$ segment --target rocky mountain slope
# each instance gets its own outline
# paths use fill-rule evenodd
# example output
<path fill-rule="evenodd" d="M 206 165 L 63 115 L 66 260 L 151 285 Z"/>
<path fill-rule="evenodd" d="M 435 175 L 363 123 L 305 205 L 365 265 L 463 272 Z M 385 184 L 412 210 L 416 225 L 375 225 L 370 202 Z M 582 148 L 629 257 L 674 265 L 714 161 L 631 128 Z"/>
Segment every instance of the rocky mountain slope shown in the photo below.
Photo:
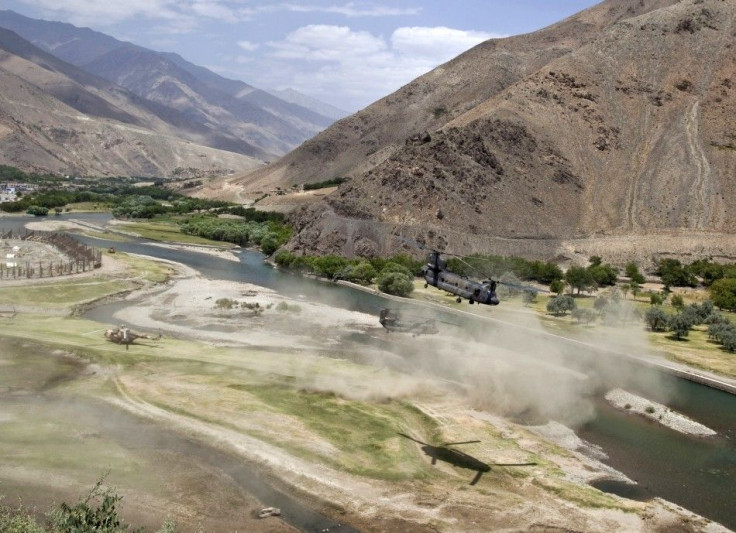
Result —
<path fill-rule="evenodd" d="M 0 29 L 0 162 L 28 170 L 49 171 L 73 174 L 158 176 L 176 174 L 187 176 L 221 174 L 256 167 L 262 160 L 236 153 L 214 149 L 196 143 L 215 136 L 245 151 L 260 153 L 258 149 L 234 137 L 230 138 L 189 120 L 175 111 L 145 100 L 110 82 L 90 74 L 39 49 L 10 31 Z"/>
<path fill-rule="evenodd" d="M 292 244 L 293 248 L 359 254 L 398 248 L 400 242 L 385 236 L 400 232 L 447 251 L 480 251 L 534 255 L 559 253 L 562 242 L 594 236 L 621 236 L 683 233 L 700 236 L 679 253 L 735 255 L 736 250 L 713 249 L 711 238 L 732 231 L 736 217 L 734 201 L 736 170 L 736 52 L 736 2 L 716 0 L 648 1 L 610 0 L 535 34 L 485 42 L 360 113 L 342 121 L 276 163 L 241 179 L 247 187 L 312 180 L 318 176 L 307 169 L 323 157 L 328 176 L 348 174 L 354 178 L 323 201 L 294 215 L 299 230 Z M 664 253 L 655 240 L 638 253 Z"/>
<path fill-rule="evenodd" d="M 192 64 L 175 54 L 157 52 L 112 38 L 101 33 L 67 24 L 31 19 L 10 11 L 0 11 L 0 26 L 12 30 L 35 45 L 60 59 L 123 87 L 140 97 L 168 109 L 200 127 L 209 126 L 221 134 L 203 137 L 203 141 L 210 146 L 272 160 L 293 148 L 331 124 L 333 119 L 255 88 L 243 82 L 224 78 L 207 69 Z M 231 142 L 232 138 L 241 140 L 240 144 Z"/>

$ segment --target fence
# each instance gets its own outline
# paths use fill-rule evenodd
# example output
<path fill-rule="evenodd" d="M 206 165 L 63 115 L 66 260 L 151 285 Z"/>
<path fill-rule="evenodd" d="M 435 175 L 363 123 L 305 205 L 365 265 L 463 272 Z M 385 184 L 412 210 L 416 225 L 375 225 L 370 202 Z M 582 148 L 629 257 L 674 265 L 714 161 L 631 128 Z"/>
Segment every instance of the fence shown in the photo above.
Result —
<path fill-rule="evenodd" d="M 6 240 L 10 239 L 41 242 L 53 246 L 69 259 L 68 260 L 46 261 L 29 261 L 9 267 L 5 263 L 0 263 L 0 279 L 38 278 L 70 275 L 95 269 L 101 266 L 102 252 L 91 247 L 82 244 L 66 234 L 53 232 L 26 231 L 15 234 L 10 231 L 0 235 L 0 239 Z"/>

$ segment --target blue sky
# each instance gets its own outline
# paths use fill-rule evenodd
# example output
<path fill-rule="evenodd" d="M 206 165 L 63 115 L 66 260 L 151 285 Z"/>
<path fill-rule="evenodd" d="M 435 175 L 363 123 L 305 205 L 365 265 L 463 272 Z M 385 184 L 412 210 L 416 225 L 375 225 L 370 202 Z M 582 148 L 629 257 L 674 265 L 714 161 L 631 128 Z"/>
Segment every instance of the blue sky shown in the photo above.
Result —
<path fill-rule="evenodd" d="M 595 4 L 597 0 L 444 0 L 424 1 L 402 0 L 262 0 L 2 0 L 3 7 L 30 17 L 61 21 L 91 28 L 152 49 L 177 53 L 193 63 L 207 67 L 226 77 L 239 79 L 262 89 L 283 89 L 289 87 L 349 111 L 355 111 L 392 92 L 411 80 L 488 38 L 526 33 L 539 29 Z"/>

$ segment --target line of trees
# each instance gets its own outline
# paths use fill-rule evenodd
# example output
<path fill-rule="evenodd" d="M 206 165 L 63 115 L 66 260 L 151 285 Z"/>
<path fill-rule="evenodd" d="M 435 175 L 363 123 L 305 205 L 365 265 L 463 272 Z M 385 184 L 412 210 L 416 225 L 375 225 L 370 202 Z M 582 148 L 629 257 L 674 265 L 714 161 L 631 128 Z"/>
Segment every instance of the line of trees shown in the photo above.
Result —
<path fill-rule="evenodd" d="M 555 281 L 564 279 L 564 275 L 560 267 L 551 262 L 533 261 L 514 256 L 505 256 L 475 254 L 461 258 L 452 257 L 447 260 L 448 269 L 462 276 L 473 277 L 481 277 L 497 279 L 505 273 L 511 273 L 523 281 L 534 281 L 545 284 L 549 284 Z"/>
<path fill-rule="evenodd" d="M 242 246 L 256 245 L 261 247 L 262 251 L 268 255 L 274 252 L 291 237 L 291 227 L 277 222 L 259 222 L 217 218 L 213 216 L 194 216 L 179 225 L 182 233 L 198 236 L 212 240 L 233 243 Z"/>
<path fill-rule="evenodd" d="M 423 262 L 405 254 L 399 254 L 389 258 L 376 257 L 368 259 L 351 259 L 334 255 L 320 256 L 298 255 L 286 250 L 279 250 L 274 256 L 274 260 L 278 266 L 297 272 L 308 273 L 332 280 L 337 280 L 341 279 L 364 285 L 376 283 L 380 291 L 390 294 L 402 296 L 408 296 L 413 290 L 413 280 L 416 275 L 420 274 Z"/>

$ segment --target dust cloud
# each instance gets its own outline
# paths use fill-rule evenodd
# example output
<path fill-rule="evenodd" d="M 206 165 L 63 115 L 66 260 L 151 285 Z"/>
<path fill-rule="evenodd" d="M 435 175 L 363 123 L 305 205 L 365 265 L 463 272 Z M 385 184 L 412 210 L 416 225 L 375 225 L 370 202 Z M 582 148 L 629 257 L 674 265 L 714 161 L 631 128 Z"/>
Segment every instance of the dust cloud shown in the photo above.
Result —
<path fill-rule="evenodd" d="M 401 304 L 401 316 L 413 322 L 434 321 L 439 332 L 433 335 L 415 335 L 405 332 L 387 332 L 378 325 L 360 334 L 345 334 L 340 341 L 340 353 L 352 360 L 376 367 L 382 377 L 357 382 L 354 376 L 324 377 L 305 366 L 297 375 L 297 383 L 304 388 L 331 392 L 347 398 L 361 400 L 380 400 L 428 393 L 430 383 L 447 385 L 455 396 L 463 395 L 471 407 L 533 425 L 556 421 L 576 428 L 595 417 L 594 399 L 617 387 L 661 398 L 668 398 L 668 392 L 660 373 L 632 359 L 648 355 L 648 348 L 643 325 L 640 321 L 597 327 L 577 326 L 567 334 L 579 336 L 573 339 L 552 333 L 557 323 L 544 324 L 533 312 L 519 312 L 517 307 L 507 311 L 503 304 L 482 317 L 465 312 L 450 311 L 409 304 Z"/>

